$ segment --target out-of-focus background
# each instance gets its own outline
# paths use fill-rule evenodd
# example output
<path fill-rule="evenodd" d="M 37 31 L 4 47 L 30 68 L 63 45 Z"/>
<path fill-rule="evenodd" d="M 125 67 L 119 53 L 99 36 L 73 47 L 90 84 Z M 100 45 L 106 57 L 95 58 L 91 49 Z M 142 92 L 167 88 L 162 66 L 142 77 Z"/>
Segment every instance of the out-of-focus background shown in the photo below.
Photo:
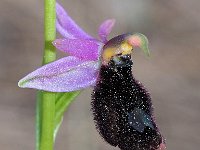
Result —
<path fill-rule="evenodd" d="M 196 0 L 128 0 L 124 1 L 120 0 L 62 0 L 58 1 L 64 6 L 72 18 L 87 32 L 96 37 L 98 26 L 104 19 L 111 18 L 116 18 L 116 25 L 110 37 L 127 32 L 140 32 L 146 35 L 150 41 L 151 57 L 146 59 L 140 50 L 134 52 L 134 65 L 133 72 L 136 78 L 142 82 L 149 90 L 153 100 L 157 122 L 166 140 L 168 150 L 198 150 L 200 142 L 200 37 L 200 1 Z M 43 42 L 43 2 L 38 0 L 1 0 L 0 3 L 0 147 L 4 150 L 34 150 L 34 144 L 35 98 L 36 90 L 25 89 L 21 89 L 17 87 L 18 80 L 41 65 Z M 95 129 L 90 108 L 90 94 L 92 89 L 86 89 L 73 103 L 66 114 L 55 145 L 56 150 L 119 150 L 109 145 L 102 140 Z M 59 53 L 60 56 L 66 56 L 62 53 Z"/>

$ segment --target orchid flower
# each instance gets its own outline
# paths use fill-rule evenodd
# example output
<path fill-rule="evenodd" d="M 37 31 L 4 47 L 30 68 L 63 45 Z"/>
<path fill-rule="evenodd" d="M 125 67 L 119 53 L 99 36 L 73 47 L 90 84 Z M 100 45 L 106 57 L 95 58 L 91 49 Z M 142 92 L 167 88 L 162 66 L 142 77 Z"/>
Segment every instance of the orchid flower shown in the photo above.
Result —
<path fill-rule="evenodd" d="M 79 90 L 95 85 L 97 78 L 100 66 L 101 61 L 100 59 L 102 47 L 106 44 L 108 35 L 109 35 L 115 23 L 115 19 L 109 19 L 104 21 L 99 27 L 98 31 L 99 39 L 94 38 L 85 32 L 74 22 L 63 8 L 57 2 L 56 7 L 56 12 L 57 16 L 56 25 L 58 32 L 65 38 L 57 39 L 52 43 L 57 49 L 62 51 L 70 55 L 48 64 L 43 66 L 29 74 L 23 78 L 18 83 L 19 87 L 26 88 L 33 88 L 46 91 L 57 92 L 67 92 Z M 135 34 L 137 35 L 130 40 L 133 45 L 143 48 L 141 47 L 147 44 L 142 44 L 146 39 L 140 35 Z"/>
<path fill-rule="evenodd" d="M 114 43 L 108 42 L 107 38 L 111 31 L 115 23 L 115 19 L 109 19 L 104 21 L 99 27 L 98 31 L 99 39 L 94 38 L 85 32 L 74 22 L 63 8 L 57 2 L 56 6 L 56 10 L 57 16 L 56 25 L 58 32 L 65 38 L 57 39 L 52 43 L 58 50 L 65 52 L 70 56 L 68 56 L 60 59 L 51 63 L 45 65 L 39 68 L 26 76 L 19 81 L 18 86 L 24 88 L 32 88 L 46 91 L 57 92 L 69 92 L 83 89 L 96 84 L 97 78 L 99 73 L 100 67 L 103 62 L 101 62 L 101 57 L 103 47 L 108 45 L 112 45 Z M 125 53 L 129 53 L 132 47 L 139 47 L 143 50 L 146 55 L 149 55 L 148 45 L 148 41 L 145 36 L 139 33 L 137 33 L 130 36 L 127 40 L 129 44 L 121 44 L 121 48 Z M 124 36 L 122 35 L 117 38 L 116 44 L 118 42 L 122 42 Z M 165 147 L 164 140 L 160 146 L 158 150 L 163 150 Z M 110 57 L 109 49 L 106 57 Z M 119 49 L 116 49 L 117 53 L 120 53 Z"/>

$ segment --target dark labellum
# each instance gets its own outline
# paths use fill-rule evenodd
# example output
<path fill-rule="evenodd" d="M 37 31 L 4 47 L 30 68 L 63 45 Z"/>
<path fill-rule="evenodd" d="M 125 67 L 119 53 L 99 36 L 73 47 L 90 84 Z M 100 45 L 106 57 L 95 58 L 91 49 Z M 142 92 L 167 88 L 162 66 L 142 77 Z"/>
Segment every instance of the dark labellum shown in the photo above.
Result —
<path fill-rule="evenodd" d="M 117 64 L 112 60 L 106 65 L 102 65 L 100 69 L 99 78 L 95 88 L 92 95 L 92 108 L 97 129 L 102 137 L 110 144 L 114 146 L 118 146 L 122 150 L 157 150 L 162 142 L 162 137 L 154 121 L 153 114 L 151 99 L 149 93 L 145 89 L 132 75 L 132 63 L 130 55 L 125 55 L 120 57 L 121 62 Z"/>

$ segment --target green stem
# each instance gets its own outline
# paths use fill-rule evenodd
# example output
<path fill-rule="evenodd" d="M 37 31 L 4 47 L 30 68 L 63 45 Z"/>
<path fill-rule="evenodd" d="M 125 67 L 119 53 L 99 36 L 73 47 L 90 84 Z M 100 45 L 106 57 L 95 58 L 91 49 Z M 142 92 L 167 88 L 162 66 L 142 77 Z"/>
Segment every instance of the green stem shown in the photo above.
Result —
<path fill-rule="evenodd" d="M 56 94 L 54 93 L 49 92 L 39 91 L 37 99 L 36 120 L 36 150 L 53 150 L 54 142 L 54 130 L 55 110 L 55 104 Z M 56 52 L 54 46 L 52 45 L 52 41 L 55 40 L 56 35 L 55 18 L 56 20 L 55 4 L 55 0 L 45 0 L 44 7 L 44 39 L 45 41 L 44 46 L 43 65 L 53 61 L 56 60 Z"/>
<path fill-rule="evenodd" d="M 43 60 L 43 64 L 46 64 L 55 60 L 56 58 L 56 53 L 55 48 L 52 43 L 55 40 L 56 36 L 56 29 L 55 25 L 56 19 L 55 4 L 55 0 L 45 0 L 44 8 L 45 6 L 44 15 L 44 32 L 45 42 L 44 55 Z"/>
<path fill-rule="evenodd" d="M 41 107 L 42 105 L 42 93 L 43 92 L 39 91 L 37 93 L 36 109 L 36 150 L 39 150 L 40 144 L 41 127 L 42 115 L 41 117 L 42 111 Z"/>
<path fill-rule="evenodd" d="M 42 92 L 42 108 L 41 106 L 42 112 L 41 132 L 40 139 L 41 139 L 40 146 L 39 145 L 40 150 L 53 150 L 54 140 L 54 128 L 55 110 L 55 99 L 56 93 L 44 92 Z"/>

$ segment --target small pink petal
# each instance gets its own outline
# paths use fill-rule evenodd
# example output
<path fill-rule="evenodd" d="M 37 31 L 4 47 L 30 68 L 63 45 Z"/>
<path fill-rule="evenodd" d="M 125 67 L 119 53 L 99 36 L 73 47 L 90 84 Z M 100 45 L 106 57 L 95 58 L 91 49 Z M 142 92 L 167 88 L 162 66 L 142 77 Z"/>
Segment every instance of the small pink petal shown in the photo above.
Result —
<path fill-rule="evenodd" d="M 95 40 L 77 39 L 71 39 L 67 38 L 65 39 L 56 39 L 53 43 L 53 44 L 56 48 L 69 54 L 73 56 L 75 56 L 81 59 L 86 60 L 97 60 L 99 58 L 99 54 L 102 48 L 102 43 L 99 42 Z"/>
<path fill-rule="evenodd" d="M 46 91 L 57 92 L 68 92 L 82 89 L 95 84 L 98 73 L 98 71 L 99 65 L 97 61 L 83 61 L 78 58 L 71 56 L 69 56 L 43 66 L 29 74 L 25 77 L 19 81 L 18 86 L 24 88 L 32 88 Z"/>
<path fill-rule="evenodd" d="M 140 33 L 135 33 L 135 34 L 128 36 L 127 40 L 129 44 L 133 46 L 133 47 L 137 47 L 141 48 L 141 49 L 145 54 L 147 56 L 151 55 L 150 54 L 148 46 L 149 43 L 148 40 L 145 35 L 144 35 Z"/>
<path fill-rule="evenodd" d="M 91 39 L 95 39 L 89 35 L 82 30 L 71 18 L 60 4 L 56 3 L 56 10 L 57 18 L 56 25 L 57 29 L 60 33 L 62 35 L 67 38 L 76 38 Z"/>
<path fill-rule="evenodd" d="M 107 37 L 110 33 L 115 23 L 115 19 L 109 19 L 105 21 L 100 25 L 98 32 L 99 36 L 102 41 L 103 42 L 105 42 L 103 43 L 107 42 Z"/>

